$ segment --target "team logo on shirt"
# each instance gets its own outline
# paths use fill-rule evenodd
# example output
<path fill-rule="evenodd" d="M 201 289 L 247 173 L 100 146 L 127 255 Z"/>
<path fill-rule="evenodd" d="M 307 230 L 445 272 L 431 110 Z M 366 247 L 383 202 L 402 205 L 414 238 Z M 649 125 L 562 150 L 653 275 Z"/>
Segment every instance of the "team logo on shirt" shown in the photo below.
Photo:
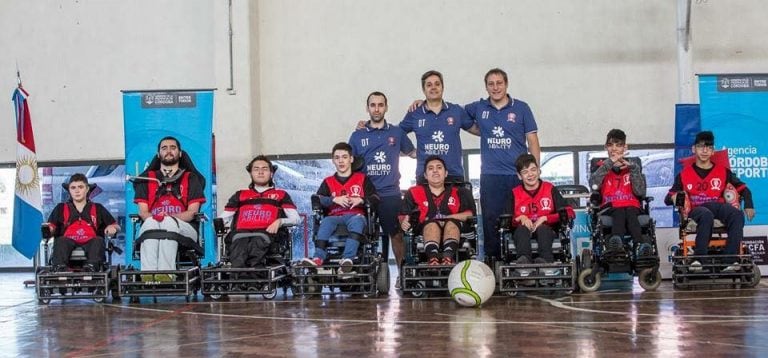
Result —
<path fill-rule="evenodd" d="M 493 137 L 487 138 L 487 144 L 489 149 L 499 149 L 506 150 L 511 148 L 512 142 L 512 138 L 504 138 L 505 133 L 504 129 L 500 126 L 493 126 L 492 133 Z"/>
<path fill-rule="evenodd" d="M 454 118 L 452 117 L 448 117 L 447 120 L 446 119 L 448 125 L 454 125 Z"/>
<path fill-rule="evenodd" d="M 718 190 L 718 191 L 722 190 L 721 185 L 722 185 L 722 181 L 718 178 L 713 178 L 710 182 L 710 184 L 713 190 Z"/>
<path fill-rule="evenodd" d="M 366 167 L 366 174 L 370 176 L 386 176 L 390 174 L 392 168 L 391 164 L 386 163 L 387 159 L 386 153 L 383 151 L 378 151 L 374 153 L 373 162 L 368 164 Z"/>
<path fill-rule="evenodd" d="M 541 206 L 541 210 L 551 210 L 552 201 L 548 198 L 542 198 L 540 201 Z"/>
<path fill-rule="evenodd" d="M 454 197 L 449 197 L 448 202 L 448 206 L 454 206 L 456 205 L 456 201 Z"/>
<path fill-rule="evenodd" d="M 378 163 L 384 163 L 386 160 L 386 155 L 384 151 L 377 151 L 374 156 L 374 160 Z"/>
<path fill-rule="evenodd" d="M 516 117 L 515 113 L 509 113 L 507 117 L 507 121 L 515 123 L 516 121 Z"/>
<path fill-rule="evenodd" d="M 625 174 L 623 177 L 623 182 L 625 186 L 630 185 L 630 176 L 629 174 Z"/>
<path fill-rule="evenodd" d="M 425 155 L 447 155 L 450 149 L 450 144 L 446 143 L 441 143 L 445 140 L 443 131 L 438 130 L 433 132 L 431 139 L 436 143 L 424 143 L 424 149 Z"/>
<path fill-rule="evenodd" d="M 388 138 L 388 145 L 390 146 L 394 146 L 395 144 L 395 138 L 391 136 L 389 137 Z"/>
<path fill-rule="evenodd" d="M 693 186 L 692 184 L 687 184 L 686 186 L 687 190 L 690 190 L 688 191 L 692 190 Z"/>
<path fill-rule="evenodd" d="M 527 207 L 525 206 L 520 206 L 520 211 L 521 213 L 525 213 L 527 209 Z"/>
<path fill-rule="evenodd" d="M 361 191 L 362 193 L 362 188 L 358 185 L 354 185 L 350 187 L 351 195 L 351 196 L 356 197 L 360 197 Z"/>
<path fill-rule="evenodd" d="M 268 198 L 272 200 L 277 200 L 278 198 L 278 194 L 276 193 L 271 193 L 267 195 Z"/>

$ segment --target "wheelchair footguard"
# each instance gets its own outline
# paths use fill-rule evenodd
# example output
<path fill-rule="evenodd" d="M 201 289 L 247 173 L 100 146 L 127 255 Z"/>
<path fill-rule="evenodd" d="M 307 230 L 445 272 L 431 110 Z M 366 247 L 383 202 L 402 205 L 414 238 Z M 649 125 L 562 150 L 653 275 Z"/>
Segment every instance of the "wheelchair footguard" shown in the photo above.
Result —
<path fill-rule="evenodd" d="M 340 266 L 337 262 L 327 263 L 319 267 L 311 267 L 296 265 L 291 267 L 293 295 L 306 296 L 332 294 L 362 295 L 370 297 L 388 293 L 389 279 L 389 270 L 386 262 L 376 256 L 372 259 L 364 259 L 359 263 L 352 264 L 352 273 L 343 273 L 339 272 Z"/>
<path fill-rule="evenodd" d="M 266 299 L 272 299 L 276 297 L 279 288 L 286 292 L 291 283 L 288 266 L 280 264 L 268 265 L 270 266 L 247 268 L 233 268 L 222 265 L 210 266 L 201 269 L 201 292 L 204 297 L 218 300 L 230 295 L 243 295 L 247 297 L 254 295 L 260 295 Z"/>
<path fill-rule="evenodd" d="M 48 304 L 51 300 L 58 299 L 62 300 L 69 299 L 91 299 L 98 303 L 103 303 L 109 295 L 115 283 L 112 277 L 112 271 L 110 270 L 99 272 L 51 272 L 50 267 L 40 267 L 36 275 L 36 293 L 39 304 Z"/>
<path fill-rule="evenodd" d="M 152 297 L 156 300 L 157 297 L 170 296 L 184 296 L 187 302 L 193 297 L 195 297 L 200 287 L 200 271 L 199 267 L 194 267 L 172 270 L 142 271 L 130 267 L 118 272 L 118 294 L 120 298 L 125 297 L 129 297 L 133 303 L 138 302 L 140 297 Z"/>
<path fill-rule="evenodd" d="M 448 285 L 448 278 L 455 265 L 445 265 L 407 264 L 402 267 L 401 272 L 401 289 L 404 294 L 409 294 L 417 298 L 421 298 L 432 295 L 445 295 L 449 294 Z"/>
<path fill-rule="evenodd" d="M 754 262 L 751 254 L 731 255 L 721 255 L 676 255 L 672 257 L 672 279 L 674 288 L 681 289 L 710 288 L 716 286 L 731 286 L 735 288 L 751 288 L 757 286 L 761 279 L 761 273 L 759 268 Z M 692 265 L 693 261 L 698 261 L 699 265 Z"/>
<path fill-rule="evenodd" d="M 498 263 L 495 271 L 497 279 L 498 291 L 503 294 L 514 296 L 521 292 L 530 292 L 532 291 L 571 294 L 575 289 L 576 273 L 574 262 L 555 262 L 553 263 L 529 264 L 510 264 Z"/>

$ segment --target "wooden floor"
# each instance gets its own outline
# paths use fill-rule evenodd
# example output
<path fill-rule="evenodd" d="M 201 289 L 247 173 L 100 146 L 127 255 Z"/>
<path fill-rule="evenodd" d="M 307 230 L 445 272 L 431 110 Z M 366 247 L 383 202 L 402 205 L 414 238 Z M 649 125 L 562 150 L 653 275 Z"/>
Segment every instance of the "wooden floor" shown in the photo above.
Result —
<path fill-rule="evenodd" d="M 637 286 L 624 285 L 623 289 L 591 294 L 577 294 L 561 297 L 530 295 L 522 297 L 494 297 L 480 309 L 461 308 L 447 298 L 417 299 L 391 294 L 387 297 L 372 298 L 327 296 L 322 298 L 296 299 L 280 295 L 274 300 L 233 298 L 222 302 L 193 301 L 188 303 L 182 299 L 144 300 L 139 304 L 109 303 L 99 304 L 84 300 L 54 301 L 49 305 L 38 305 L 33 288 L 24 288 L 22 282 L 33 274 L 0 274 L 0 356 L 43 357 L 337 357 L 396 357 L 579 356 L 660 356 L 665 357 L 768 356 L 768 288 L 763 283 L 754 289 L 728 289 L 701 291 L 673 291 L 670 283 L 665 281 L 657 292 L 644 292 Z"/>

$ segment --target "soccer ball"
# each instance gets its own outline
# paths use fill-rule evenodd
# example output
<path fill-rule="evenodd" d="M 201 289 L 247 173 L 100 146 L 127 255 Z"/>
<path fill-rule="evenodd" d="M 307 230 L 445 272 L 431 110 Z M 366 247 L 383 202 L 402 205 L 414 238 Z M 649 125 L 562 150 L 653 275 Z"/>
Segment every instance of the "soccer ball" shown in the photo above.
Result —
<path fill-rule="evenodd" d="M 493 294 L 496 283 L 493 271 L 485 263 L 475 260 L 465 260 L 457 264 L 452 270 L 448 279 L 448 287 L 452 298 L 458 303 L 463 306 L 471 307 L 480 305 L 488 300 Z"/>

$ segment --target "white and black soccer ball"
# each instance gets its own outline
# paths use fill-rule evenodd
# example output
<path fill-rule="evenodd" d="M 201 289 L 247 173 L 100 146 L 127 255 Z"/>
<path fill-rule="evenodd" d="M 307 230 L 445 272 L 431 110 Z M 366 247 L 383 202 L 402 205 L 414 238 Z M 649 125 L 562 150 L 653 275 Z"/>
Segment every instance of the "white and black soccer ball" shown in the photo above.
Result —
<path fill-rule="evenodd" d="M 452 298 L 458 303 L 463 306 L 471 307 L 481 305 L 491 298 L 495 289 L 496 282 L 493 271 L 484 263 L 476 260 L 465 260 L 457 264 L 452 270 L 448 279 L 448 287 Z"/>

